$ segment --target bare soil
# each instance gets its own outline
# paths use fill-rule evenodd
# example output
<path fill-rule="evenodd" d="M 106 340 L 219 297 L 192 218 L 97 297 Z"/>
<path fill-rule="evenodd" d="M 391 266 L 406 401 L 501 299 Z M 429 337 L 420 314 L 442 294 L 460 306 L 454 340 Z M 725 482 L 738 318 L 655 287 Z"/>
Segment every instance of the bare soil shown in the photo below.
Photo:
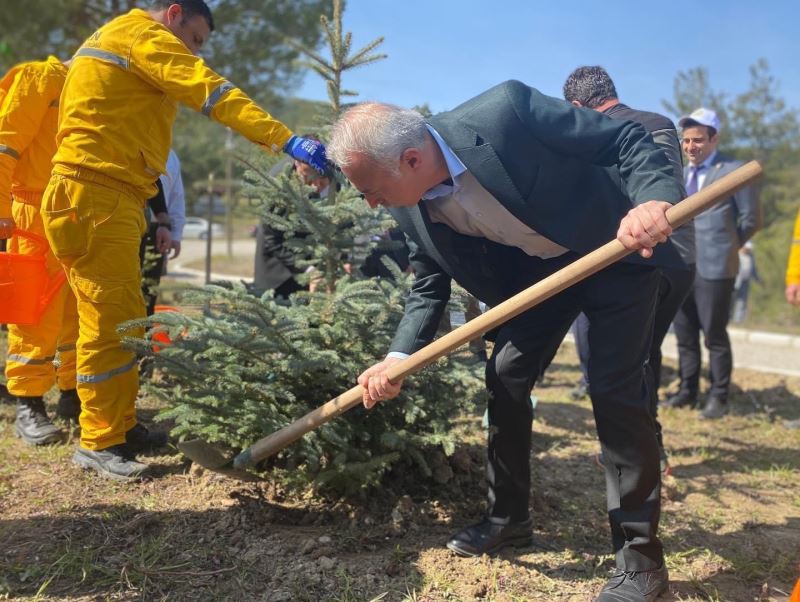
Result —
<path fill-rule="evenodd" d="M 240 600 L 293 601 L 588 600 L 598 593 L 612 566 L 605 509 L 604 476 L 592 460 L 597 446 L 590 403 L 568 398 L 577 373 L 572 347 L 564 347 L 537 394 L 539 398 L 534 429 L 532 506 L 536 541 L 529 549 L 507 551 L 494 558 L 462 559 L 451 554 L 442 545 L 455 530 L 479 518 L 483 501 L 481 410 L 456 421 L 463 444 L 445 466 L 438 485 L 426 486 L 408 474 L 388 474 L 384 487 L 347 501 L 325 499 L 313 493 L 290 494 L 273 480 L 244 484 L 189 465 L 175 449 L 147 459 L 156 467 L 157 477 L 139 484 L 117 484 L 83 472 L 69 462 L 76 440 L 36 450 L 13 437 L 13 406 L 0 404 L 0 598 L 27 600 Z M 700 422 L 692 409 L 661 412 L 674 474 L 665 480 L 661 531 L 672 581 L 666 600 L 785 600 L 800 572 L 800 431 L 783 428 L 782 420 L 800 418 L 800 380 L 737 369 L 731 415 L 717 422 Z M 141 415 L 146 423 L 156 411 L 149 400 L 142 400 Z"/>

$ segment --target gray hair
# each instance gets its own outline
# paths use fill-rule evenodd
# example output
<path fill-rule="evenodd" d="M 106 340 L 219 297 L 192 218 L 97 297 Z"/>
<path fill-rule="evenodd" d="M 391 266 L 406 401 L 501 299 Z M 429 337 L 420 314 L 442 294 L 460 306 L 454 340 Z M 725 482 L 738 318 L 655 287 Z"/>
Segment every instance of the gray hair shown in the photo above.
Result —
<path fill-rule="evenodd" d="M 388 104 L 369 102 L 356 105 L 346 111 L 331 128 L 330 142 L 327 146 L 327 156 L 340 167 L 347 167 L 352 161 L 354 155 L 361 155 L 381 167 L 394 174 L 398 173 L 400 157 L 405 150 L 411 148 L 420 148 L 425 144 L 427 131 L 424 119 L 420 113 Z"/>

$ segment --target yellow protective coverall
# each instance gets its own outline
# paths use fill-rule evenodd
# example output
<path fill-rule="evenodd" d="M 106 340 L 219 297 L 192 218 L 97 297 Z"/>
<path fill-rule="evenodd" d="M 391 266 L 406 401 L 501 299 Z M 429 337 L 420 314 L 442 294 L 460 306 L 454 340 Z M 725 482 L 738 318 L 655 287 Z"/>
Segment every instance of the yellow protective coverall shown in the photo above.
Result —
<path fill-rule="evenodd" d="M 255 143 L 276 152 L 281 150 L 293 133 L 257 106 L 247 95 L 207 67 L 178 38 L 145 11 L 136 9 L 105 24 L 83 44 L 74 56 L 61 99 L 57 151 L 52 175 L 42 205 L 47 237 L 57 257 L 67 269 L 68 280 L 77 298 L 80 330 L 77 346 L 77 386 L 81 404 L 81 447 L 96 451 L 125 442 L 125 433 L 136 424 L 134 403 L 138 389 L 138 367 L 133 353 L 122 348 L 116 327 L 123 321 L 145 317 L 137 248 L 146 229 L 143 210 L 145 200 L 156 192 L 155 179 L 165 171 L 173 123 L 180 102 L 236 130 Z"/>
<path fill-rule="evenodd" d="M 13 217 L 17 228 L 44 237 L 44 228 L 40 214 L 41 198 L 50 176 L 52 158 L 55 152 L 59 98 L 68 69 L 54 56 L 44 61 L 24 63 L 12 69 L 2 81 L 3 96 L 0 105 L 0 218 Z M 63 285 L 45 311 L 38 325 L 8 325 L 8 353 L 5 370 L 10 394 L 25 397 L 43 396 L 56 382 L 61 390 L 75 389 L 75 344 L 78 332 L 76 301 L 69 287 Z M 38 245 L 25 238 L 14 236 L 9 243 L 9 252 L 32 254 L 38 251 Z M 46 258 L 46 265 L 51 277 L 64 269 L 48 248 Z M 58 367 L 54 368 L 55 353 L 58 353 Z"/>
<path fill-rule="evenodd" d="M 800 284 L 800 209 L 798 211 L 794 227 L 793 238 L 790 248 L 790 252 L 788 260 L 786 275 L 786 285 L 795 285 Z"/>

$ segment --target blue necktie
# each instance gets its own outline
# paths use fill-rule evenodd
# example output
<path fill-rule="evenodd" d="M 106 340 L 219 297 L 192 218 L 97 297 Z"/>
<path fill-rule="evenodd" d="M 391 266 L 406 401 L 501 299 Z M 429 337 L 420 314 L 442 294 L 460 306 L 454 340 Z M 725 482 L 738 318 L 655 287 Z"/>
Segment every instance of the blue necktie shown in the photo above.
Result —
<path fill-rule="evenodd" d="M 698 192 L 699 187 L 698 184 L 698 178 L 699 172 L 705 167 L 702 165 L 698 166 L 689 166 L 689 175 L 686 186 L 686 191 L 687 195 L 692 195 Z"/>

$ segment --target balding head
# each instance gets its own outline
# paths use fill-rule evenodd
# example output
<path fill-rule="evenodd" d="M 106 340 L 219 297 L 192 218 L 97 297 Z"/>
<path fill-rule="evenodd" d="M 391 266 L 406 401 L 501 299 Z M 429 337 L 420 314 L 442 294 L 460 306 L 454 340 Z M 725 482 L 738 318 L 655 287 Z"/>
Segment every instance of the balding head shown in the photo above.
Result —
<path fill-rule="evenodd" d="M 410 148 L 422 148 L 426 141 L 427 130 L 422 115 L 415 111 L 400 108 L 394 105 L 372 102 L 367 102 L 356 105 L 345 112 L 332 128 L 330 142 L 327 146 L 327 156 L 344 170 L 357 155 L 394 174 L 398 173 L 400 159 L 404 151 Z"/>

